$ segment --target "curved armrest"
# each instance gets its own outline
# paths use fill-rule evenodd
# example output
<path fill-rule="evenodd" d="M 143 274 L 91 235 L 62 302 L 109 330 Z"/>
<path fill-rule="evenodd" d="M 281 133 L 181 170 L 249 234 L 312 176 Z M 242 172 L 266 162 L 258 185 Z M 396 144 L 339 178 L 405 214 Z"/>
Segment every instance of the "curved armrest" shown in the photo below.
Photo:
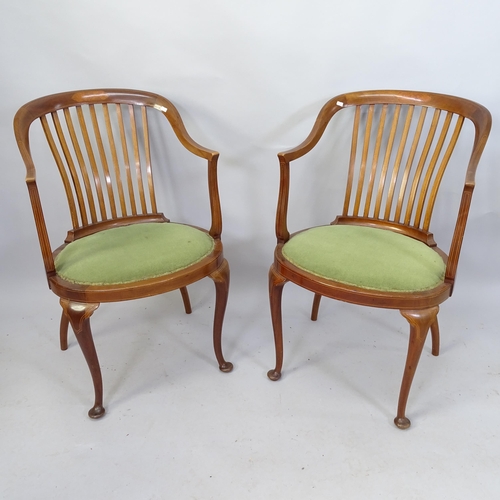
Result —
<path fill-rule="evenodd" d="M 222 214 L 218 189 L 217 172 L 217 164 L 219 156 L 218 152 L 204 147 L 194 141 L 187 131 L 180 115 L 175 106 L 167 99 L 159 95 L 155 95 L 153 107 L 163 113 L 168 120 L 181 144 L 189 151 L 197 156 L 208 160 L 208 184 L 211 215 L 211 227 L 209 232 L 212 237 L 216 239 L 220 239 L 222 228 Z"/>

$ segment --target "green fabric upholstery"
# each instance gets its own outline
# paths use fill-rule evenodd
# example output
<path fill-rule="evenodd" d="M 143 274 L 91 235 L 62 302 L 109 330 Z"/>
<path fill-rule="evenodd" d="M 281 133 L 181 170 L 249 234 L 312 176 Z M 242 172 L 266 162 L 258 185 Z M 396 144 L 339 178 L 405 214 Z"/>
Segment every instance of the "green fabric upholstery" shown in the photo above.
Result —
<path fill-rule="evenodd" d="M 387 230 L 363 226 L 347 225 L 332 225 L 312 228 L 293 236 L 283 247 L 282 252 L 285 258 L 298 267 L 320 277 L 363 288 L 382 291 L 403 292 L 424 291 L 437 286 L 444 281 L 445 265 L 441 257 L 433 250 L 423 243 L 409 237 Z"/>
<path fill-rule="evenodd" d="M 214 247 L 214 241 L 208 234 L 189 226 L 172 223 L 140 223 L 110 229 L 76 240 L 65 247 L 55 259 L 56 273 L 64 279 L 74 283 L 89 285 L 121 284 L 166 275 L 183 269 L 199 261 L 211 253 Z"/>

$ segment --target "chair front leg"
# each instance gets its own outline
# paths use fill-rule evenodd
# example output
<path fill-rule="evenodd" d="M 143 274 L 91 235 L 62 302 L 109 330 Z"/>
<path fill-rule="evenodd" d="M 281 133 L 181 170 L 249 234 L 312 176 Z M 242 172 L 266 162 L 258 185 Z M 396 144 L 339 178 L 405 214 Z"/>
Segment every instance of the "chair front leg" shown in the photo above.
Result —
<path fill-rule="evenodd" d="M 270 380 L 275 381 L 280 380 L 283 361 L 283 345 L 282 322 L 282 291 L 287 279 L 277 272 L 273 263 L 270 269 L 269 274 L 269 292 L 271 315 L 274 335 L 276 354 L 276 365 L 274 369 L 268 371 L 267 375 Z"/>
<path fill-rule="evenodd" d="M 410 427 L 411 422 L 405 415 L 406 406 L 410 389 L 426 338 L 429 328 L 436 322 L 436 318 L 440 307 L 435 306 L 427 309 L 417 310 L 404 310 L 400 312 L 408 321 L 410 325 L 410 334 L 407 358 L 400 393 L 398 405 L 397 415 L 394 421 L 397 427 L 401 429 L 406 429 Z"/>
<path fill-rule="evenodd" d="M 216 290 L 216 299 L 214 315 L 213 336 L 214 348 L 219 367 L 222 372 L 230 372 L 233 368 L 233 364 L 224 360 L 222 349 L 222 326 L 228 298 L 230 279 L 230 270 L 227 260 L 224 260 L 220 267 L 214 272 L 210 276 L 214 282 Z"/>
<path fill-rule="evenodd" d="M 94 302 L 90 304 L 74 302 L 67 299 L 61 299 L 60 301 L 63 311 L 72 327 L 78 342 L 89 367 L 94 386 L 95 396 L 94 406 L 88 412 L 89 417 L 95 419 L 103 417 L 105 410 L 102 404 L 103 398 L 103 392 L 102 377 L 98 359 L 93 340 L 90 325 L 90 318 L 95 310 L 100 306 Z"/>

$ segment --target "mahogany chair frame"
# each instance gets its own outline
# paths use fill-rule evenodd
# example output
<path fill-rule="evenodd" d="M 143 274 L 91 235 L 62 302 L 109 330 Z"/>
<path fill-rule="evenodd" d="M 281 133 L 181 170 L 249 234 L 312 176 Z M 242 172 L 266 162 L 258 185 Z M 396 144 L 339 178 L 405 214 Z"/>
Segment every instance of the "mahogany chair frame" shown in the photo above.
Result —
<path fill-rule="evenodd" d="M 230 372 L 234 366 L 224 359 L 221 345 L 222 327 L 229 290 L 229 266 L 223 254 L 222 234 L 222 216 L 217 183 L 217 164 L 219 153 L 202 147 L 190 137 L 176 108 L 168 99 L 154 93 L 124 89 L 94 89 L 60 93 L 33 100 L 20 108 L 14 118 L 14 130 L 18 146 L 26 167 L 26 180 L 49 288 L 58 296 L 63 310 L 60 325 L 60 345 L 62 350 L 67 350 L 67 325 L 71 325 L 89 367 L 94 387 L 95 401 L 88 413 L 94 419 L 104 416 L 102 376 L 90 326 L 90 318 L 100 303 L 122 301 L 148 297 L 178 289 L 181 293 L 186 314 L 192 313 L 187 286 L 207 276 L 214 281 L 216 293 L 213 333 L 215 355 L 221 371 Z M 166 223 L 170 222 L 157 208 L 152 173 L 148 117 L 149 112 L 159 112 L 167 119 L 180 143 L 192 154 L 207 161 L 208 189 L 210 203 L 211 225 L 207 232 L 214 240 L 214 250 L 201 260 L 185 269 L 162 276 L 124 284 L 106 285 L 82 285 L 66 281 L 57 274 L 54 259 L 61 250 L 77 239 L 111 228 L 147 222 Z M 30 149 L 30 126 L 39 118 L 62 179 L 68 200 L 70 214 L 73 226 L 62 245 L 54 250 L 50 242 L 37 183 L 37 173 Z M 119 121 L 119 132 L 113 130 L 110 114 L 112 108 Z M 96 107 L 101 107 L 105 121 L 105 127 L 98 125 Z M 125 160 L 126 176 L 117 159 L 121 151 Z M 125 115 L 132 130 L 131 139 L 125 132 Z M 108 160 L 104 151 L 108 147 Z"/>
<path fill-rule="evenodd" d="M 322 296 L 356 304 L 381 308 L 398 309 L 410 324 L 409 346 L 400 392 L 395 425 L 402 429 L 408 428 L 411 424 L 405 413 L 409 392 L 428 331 L 431 330 L 433 356 L 439 355 L 439 330 L 437 316 L 440 304 L 452 295 L 471 199 L 475 184 L 475 173 L 491 128 L 491 116 L 488 110 L 475 102 L 453 96 L 424 92 L 384 90 L 354 92 L 336 96 L 327 102 L 321 110 L 310 133 L 302 143 L 294 148 L 278 154 L 280 166 L 280 184 L 276 220 L 277 243 L 274 260 L 269 273 L 269 296 L 276 351 L 276 367 L 268 372 L 268 377 L 274 381 L 280 379 L 283 363 L 283 346 L 281 301 L 283 286 L 290 281 L 314 293 L 311 319 L 316 321 Z M 349 107 L 356 107 L 348 179 L 343 211 L 331 224 L 348 224 L 368 226 L 397 232 L 423 242 L 440 254 L 446 265 L 445 277 L 442 283 L 430 290 L 408 293 L 370 290 L 319 277 L 293 265 L 282 253 L 283 246 L 290 238 L 287 223 L 291 162 L 307 154 L 317 144 L 334 115 Z M 472 120 L 475 132 L 474 142 L 466 171 L 464 185 L 454 231 L 448 255 L 437 247 L 429 227 L 435 200 L 441 180 L 465 119 Z M 418 107 L 421 111 L 420 117 L 429 110 L 434 112 L 433 123 L 437 124 L 439 115 L 444 123 L 441 133 L 432 125 L 421 156 L 429 155 L 437 181 L 431 182 L 431 174 L 424 174 L 420 162 L 417 167 L 411 163 L 422 129 L 417 124 L 408 162 L 402 161 L 400 153 L 406 141 L 410 144 L 409 131 L 413 113 Z M 389 154 L 384 159 L 381 149 L 383 136 L 380 123 L 387 118 L 387 106 L 394 106 L 394 116 L 388 141 L 394 140 L 399 115 L 403 117 L 402 108 L 409 108 L 405 121 L 401 120 L 399 126 L 403 128 L 399 145 L 395 143 L 387 147 L 396 150 L 393 173 L 390 175 Z M 442 147 L 453 117 L 457 120 L 448 148 Z M 363 108 L 367 116 L 364 140 L 358 138 L 363 132 L 360 125 L 360 113 Z M 376 106 L 382 106 L 378 130 L 373 112 Z M 409 173 L 416 170 L 421 179 L 410 186 Z M 378 189 L 374 180 L 377 169 L 382 169 Z M 436 148 L 433 154 L 431 146 L 433 132 Z M 370 162 L 370 154 L 381 159 Z M 427 186 L 418 192 L 419 183 Z M 375 146 L 369 143 L 376 135 Z M 405 203 L 404 196 L 409 197 L 411 201 Z M 355 164 L 360 170 L 355 176 Z M 399 197 L 394 195 L 399 188 Z M 443 158 L 439 165 L 438 158 Z"/>

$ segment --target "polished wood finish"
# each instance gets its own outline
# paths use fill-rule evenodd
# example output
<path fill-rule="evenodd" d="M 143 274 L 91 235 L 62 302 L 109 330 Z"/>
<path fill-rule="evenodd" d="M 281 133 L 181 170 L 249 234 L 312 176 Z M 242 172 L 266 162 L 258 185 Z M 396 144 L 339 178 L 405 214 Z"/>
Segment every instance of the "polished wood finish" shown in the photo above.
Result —
<path fill-rule="evenodd" d="M 282 296 L 283 288 L 287 281 L 282 275 L 277 272 L 272 265 L 269 272 L 269 291 L 271 312 L 276 350 L 276 361 L 275 368 L 269 371 L 267 375 L 271 380 L 275 381 L 280 379 L 283 362 L 283 346 L 282 323 Z"/>
<path fill-rule="evenodd" d="M 90 370 L 95 392 L 95 400 L 94 405 L 88 412 L 89 417 L 95 419 L 102 417 L 105 412 L 103 405 L 103 390 L 102 377 L 96 350 L 94 344 L 90 327 L 90 318 L 93 313 L 99 306 L 99 304 L 79 303 L 74 302 L 67 299 L 61 298 L 60 303 L 63 309 L 63 313 L 68 319 L 72 327 L 78 342 L 86 360 Z"/>
<path fill-rule="evenodd" d="M 49 287 L 59 297 L 63 311 L 60 324 L 60 348 L 65 351 L 68 346 L 67 331 L 71 325 L 90 369 L 95 391 L 95 402 L 89 413 L 90 418 L 98 418 L 104 415 L 101 374 L 90 327 L 90 317 L 100 303 L 128 300 L 151 296 L 179 289 L 186 314 L 192 313 L 186 286 L 208 276 L 215 282 L 216 298 L 213 333 L 215 354 L 221 371 L 230 372 L 233 365 L 224 359 L 221 345 L 222 327 L 229 287 L 229 266 L 224 257 L 221 239 L 222 219 L 217 180 L 217 163 L 219 154 L 196 143 L 189 135 L 175 106 L 162 96 L 149 92 L 121 89 L 95 89 L 61 93 L 36 99 L 21 107 L 14 118 L 14 129 L 17 143 L 26 167 L 26 180 Z M 169 223 L 168 219 L 158 210 L 153 178 L 150 130 L 154 113 L 165 116 L 180 143 L 194 155 L 206 160 L 211 221 L 210 230 L 205 230 L 215 241 L 214 250 L 200 261 L 182 270 L 163 276 L 126 284 L 90 286 L 71 283 L 57 275 L 53 260 L 63 248 L 74 240 L 114 227 L 147 222 Z M 72 225 L 63 244 L 55 249 L 50 242 L 37 185 L 37 173 L 30 149 L 30 127 L 39 120 L 62 181 L 67 200 Z"/>
<path fill-rule="evenodd" d="M 401 429 L 405 429 L 411 426 L 411 422 L 405 415 L 406 404 L 413 379 L 430 326 L 435 322 L 439 309 L 438 305 L 427 309 L 409 310 L 402 310 L 401 314 L 406 318 L 410 325 L 410 333 L 408 351 L 398 404 L 397 415 L 394 420 L 395 424 Z"/>
<path fill-rule="evenodd" d="M 227 260 L 224 260 L 220 267 L 217 270 L 210 274 L 210 278 L 213 280 L 216 291 L 216 305 L 214 313 L 213 344 L 214 342 L 215 354 L 221 371 L 226 372 L 232 371 L 233 367 L 232 363 L 225 361 L 222 352 L 221 340 L 223 319 L 227 304 L 230 279 L 230 275 L 229 266 Z"/>
<path fill-rule="evenodd" d="M 314 296 L 311 319 L 316 321 L 322 296 L 366 306 L 399 309 L 410 325 L 410 338 L 395 424 L 401 428 L 409 428 L 410 422 L 404 413 L 412 381 L 428 331 L 431 330 L 433 356 L 439 354 L 438 306 L 452 294 L 471 198 L 475 183 L 475 172 L 491 128 L 491 115 L 483 106 L 471 101 L 447 95 L 423 92 L 382 90 L 349 93 L 337 96 L 327 102 L 321 110 L 309 135 L 299 146 L 278 154 L 280 165 L 280 184 L 276 221 L 277 244 L 274 261 L 269 274 L 269 289 L 271 312 L 276 348 L 276 367 L 268 372 L 270 380 L 278 380 L 281 376 L 283 353 L 281 298 L 284 285 L 288 280 L 313 292 Z M 342 211 L 331 224 L 351 224 L 369 226 L 394 231 L 425 243 L 442 257 L 446 265 L 444 281 L 433 289 L 421 292 L 403 293 L 369 290 L 318 277 L 295 266 L 283 256 L 282 247 L 290 238 L 287 223 L 291 162 L 305 155 L 315 147 L 333 117 L 339 112 L 352 114 L 352 129 L 346 189 Z M 471 155 L 465 169 L 465 180 L 458 215 L 450 215 L 455 221 L 455 229 L 448 254 L 438 248 L 430 229 L 432 214 L 444 174 L 448 166 L 463 127 L 466 122 L 473 122 L 474 138 Z"/>

